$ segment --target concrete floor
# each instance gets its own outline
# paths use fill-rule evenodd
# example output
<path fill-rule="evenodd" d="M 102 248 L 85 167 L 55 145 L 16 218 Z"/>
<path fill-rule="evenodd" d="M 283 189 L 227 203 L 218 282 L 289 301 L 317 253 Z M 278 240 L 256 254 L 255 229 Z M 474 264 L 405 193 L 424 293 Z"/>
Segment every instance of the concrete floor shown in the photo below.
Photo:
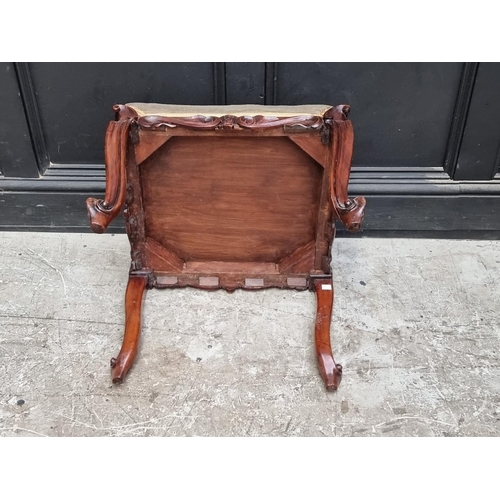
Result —
<path fill-rule="evenodd" d="M 123 304 L 129 261 L 128 241 L 124 235 L 21 233 L 0 233 L 0 434 L 4 436 L 42 435 L 53 436 L 490 436 L 500 435 L 500 242 L 384 239 L 338 239 L 334 246 L 333 268 L 336 291 L 332 337 L 336 360 L 344 365 L 344 378 L 337 393 L 326 393 L 317 372 L 313 342 L 315 299 L 313 293 L 272 290 L 256 292 L 205 292 L 193 289 L 148 291 L 145 302 L 142 344 L 136 363 L 123 386 L 112 386 L 108 359 L 119 353 L 124 319 Z"/>

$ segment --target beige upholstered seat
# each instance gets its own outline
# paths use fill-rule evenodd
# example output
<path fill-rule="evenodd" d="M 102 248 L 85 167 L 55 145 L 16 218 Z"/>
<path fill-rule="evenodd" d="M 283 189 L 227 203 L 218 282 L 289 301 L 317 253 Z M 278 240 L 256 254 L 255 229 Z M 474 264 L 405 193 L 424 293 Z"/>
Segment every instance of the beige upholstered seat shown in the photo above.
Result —
<path fill-rule="evenodd" d="M 322 117 L 332 106 L 323 104 L 288 106 L 237 105 L 206 106 L 188 105 L 175 105 L 151 103 L 128 103 L 127 106 L 135 111 L 139 117 L 150 116 L 175 117 L 179 118 L 184 117 L 190 117 L 198 115 L 219 117 L 227 115 L 240 116 L 259 116 L 257 115 L 272 117 L 313 116 Z"/>

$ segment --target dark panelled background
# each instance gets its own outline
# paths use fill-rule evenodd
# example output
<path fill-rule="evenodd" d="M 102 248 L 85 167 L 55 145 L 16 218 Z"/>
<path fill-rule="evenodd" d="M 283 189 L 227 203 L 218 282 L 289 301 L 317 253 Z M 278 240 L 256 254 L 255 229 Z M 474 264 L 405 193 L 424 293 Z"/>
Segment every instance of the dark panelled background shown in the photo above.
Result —
<path fill-rule="evenodd" d="M 500 234 L 500 181 L 499 170 L 500 130 L 500 63 L 1 63 L 0 98 L 0 229 L 27 230 L 88 231 L 84 200 L 89 196 L 102 195 L 104 190 L 103 140 L 107 122 L 113 118 L 112 104 L 138 101 L 183 104 L 306 104 L 311 103 L 350 104 L 355 133 L 355 151 L 349 192 L 369 198 L 363 235 L 390 236 L 417 236 L 498 238 Z M 113 226 L 117 231 L 124 230 L 121 219 Z"/>

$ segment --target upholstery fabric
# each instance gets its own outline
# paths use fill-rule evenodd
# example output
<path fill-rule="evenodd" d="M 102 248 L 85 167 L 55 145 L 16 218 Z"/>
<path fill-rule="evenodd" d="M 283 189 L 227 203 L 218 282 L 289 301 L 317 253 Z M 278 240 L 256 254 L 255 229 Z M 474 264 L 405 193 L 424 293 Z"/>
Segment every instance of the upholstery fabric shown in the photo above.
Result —
<path fill-rule="evenodd" d="M 174 117 L 181 118 L 196 116 L 198 115 L 220 117 L 225 115 L 244 116 L 257 116 L 259 115 L 279 118 L 297 116 L 317 116 L 322 117 L 326 111 L 333 106 L 323 104 L 309 105 L 285 106 L 242 105 L 212 106 L 180 105 L 175 105 L 151 103 L 130 103 L 126 105 L 131 108 L 137 113 L 139 117 L 150 116 Z"/>

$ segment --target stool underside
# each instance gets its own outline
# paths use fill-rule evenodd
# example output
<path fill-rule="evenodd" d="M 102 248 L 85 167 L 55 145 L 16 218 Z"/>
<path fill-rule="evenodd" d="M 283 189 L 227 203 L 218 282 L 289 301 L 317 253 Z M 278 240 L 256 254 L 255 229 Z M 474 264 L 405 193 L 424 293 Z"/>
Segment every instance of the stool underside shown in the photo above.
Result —
<path fill-rule="evenodd" d="M 294 274 L 307 274 L 314 270 L 314 248 L 324 168 L 286 137 L 241 138 L 237 137 L 173 137 L 139 165 L 145 225 L 148 268 L 156 272 L 195 274 L 225 273 L 278 275 L 288 270 L 287 259 L 296 252 L 301 253 L 300 263 L 294 267 Z"/>
<path fill-rule="evenodd" d="M 348 187 L 354 136 L 347 105 L 279 108 L 250 106 L 194 109 L 190 107 L 136 103 L 128 105 L 115 105 L 116 120 L 109 123 L 105 140 L 106 190 L 104 199 L 87 198 L 87 209 L 92 230 L 101 234 L 120 212 L 124 213 L 131 249 L 131 264 L 125 299 L 125 330 L 121 351 L 111 362 L 113 383 L 122 382 L 134 362 L 139 346 L 143 299 L 148 288 L 194 287 L 210 290 L 224 289 L 230 292 L 238 288 L 250 290 L 272 287 L 314 291 L 317 297 L 315 344 L 319 371 L 327 390 L 336 390 L 342 378 L 342 368 L 333 358 L 330 340 L 330 326 L 334 295 L 330 261 L 336 220 L 340 220 L 348 230 L 359 230 L 366 202 L 363 197 L 348 198 Z"/>

